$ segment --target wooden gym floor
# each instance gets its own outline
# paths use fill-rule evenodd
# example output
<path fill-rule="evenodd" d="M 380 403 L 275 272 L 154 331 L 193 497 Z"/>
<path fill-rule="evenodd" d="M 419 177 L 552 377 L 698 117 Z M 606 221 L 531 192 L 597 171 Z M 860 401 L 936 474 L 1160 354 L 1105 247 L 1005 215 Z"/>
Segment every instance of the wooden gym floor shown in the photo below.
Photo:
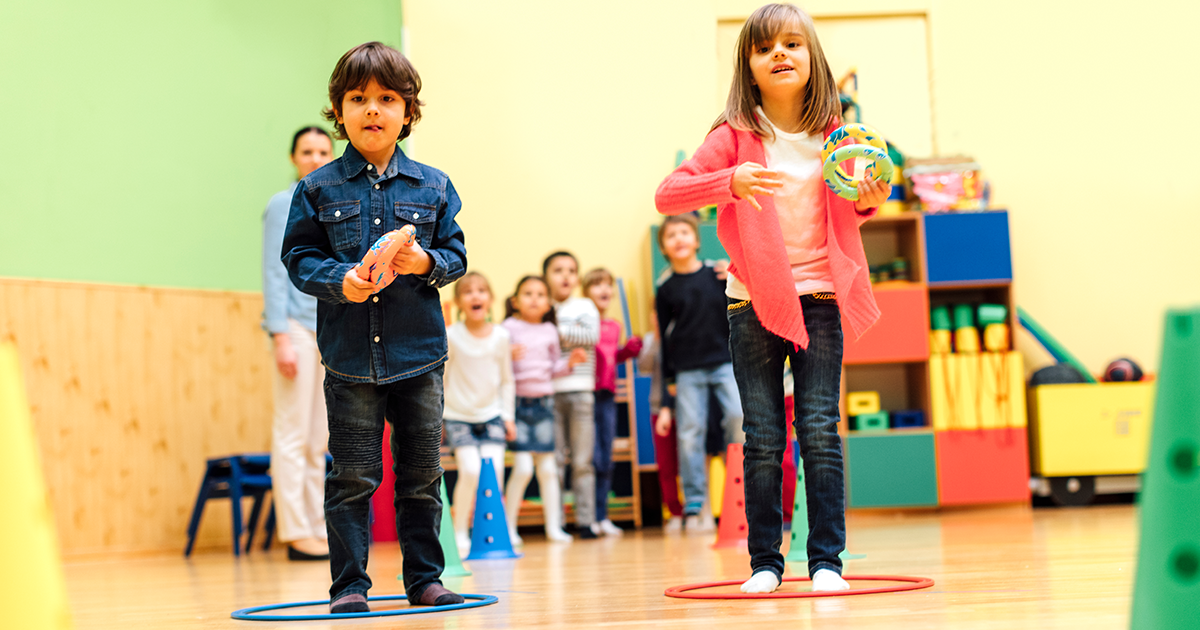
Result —
<path fill-rule="evenodd" d="M 886 574 L 931 577 L 937 584 L 926 590 L 836 598 L 708 601 L 666 598 L 662 592 L 671 585 L 748 578 L 748 555 L 742 550 L 713 551 L 709 535 L 664 535 L 655 527 L 621 537 L 550 546 L 537 534 L 528 534 L 522 560 L 469 562 L 474 576 L 444 580 L 453 590 L 499 596 L 497 605 L 453 612 L 339 622 L 255 622 L 230 620 L 229 613 L 242 607 L 328 598 L 328 564 L 287 562 L 282 548 L 234 559 L 228 550 L 197 552 L 189 561 L 179 556 L 66 562 L 65 574 L 77 628 L 443 628 L 637 628 L 713 630 L 759 624 L 767 627 L 861 629 L 1101 629 L 1127 627 L 1135 565 L 1137 520 L 1134 506 L 1117 505 L 1072 509 L 1032 509 L 1024 506 L 897 512 L 850 512 L 848 550 L 868 557 L 847 562 L 846 575 Z M 375 583 L 372 595 L 401 594 L 399 549 L 394 542 L 372 548 L 370 572 Z M 805 575 L 804 567 L 789 565 L 789 575 Z"/>

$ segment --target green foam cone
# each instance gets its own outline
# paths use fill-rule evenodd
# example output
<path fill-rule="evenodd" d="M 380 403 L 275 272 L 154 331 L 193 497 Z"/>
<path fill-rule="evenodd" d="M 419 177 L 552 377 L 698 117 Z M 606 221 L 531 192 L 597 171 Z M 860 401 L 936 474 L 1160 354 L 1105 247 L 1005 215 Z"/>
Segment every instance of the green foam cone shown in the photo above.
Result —
<path fill-rule="evenodd" d="M 1140 539 L 1130 626 L 1135 630 L 1167 628 L 1174 630 L 1200 629 L 1200 615 L 1196 612 L 1200 598 L 1200 388 L 1200 308 L 1186 310 L 1171 310 L 1166 314 L 1160 373 L 1157 380 L 1150 450 L 1140 496 Z"/>
<path fill-rule="evenodd" d="M 797 463 L 797 480 L 794 501 L 789 550 L 784 562 L 792 563 L 807 562 L 808 558 L 806 550 L 806 545 L 808 533 L 808 516 L 806 500 L 807 496 L 803 472 L 804 468 L 802 458 Z M 866 554 L 854 554 L 844 550 L 838 556 L 843 560 L 860 559 L 865 558 Z"/>
<path fill-rule="evenodd" d="M 463 564 L 458 549 L 452 523 L 452 519 L 445 480 L 443 478 L 440 483 L 440 489 L 443 511 L 439 536 L 439 541 L 443 550 L 445 567 L 442 573 L 442 577 L 463 577 L 473 575 Z"/>

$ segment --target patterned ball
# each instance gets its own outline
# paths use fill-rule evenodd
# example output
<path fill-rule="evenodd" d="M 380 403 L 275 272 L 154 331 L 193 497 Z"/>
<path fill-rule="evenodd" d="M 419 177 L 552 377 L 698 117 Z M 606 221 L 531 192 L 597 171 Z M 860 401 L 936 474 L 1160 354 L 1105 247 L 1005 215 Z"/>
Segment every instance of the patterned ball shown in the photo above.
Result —
<path fill-rule="evenodd" d="M 1130 359 L 1126 358 L 1120 358 L 1110 362 L 1105 371 L 1103 377 L 1104 382 L 1117 382 L 1140 381 L 1143 377 L 1143 372 L 1139 365 Z"/>

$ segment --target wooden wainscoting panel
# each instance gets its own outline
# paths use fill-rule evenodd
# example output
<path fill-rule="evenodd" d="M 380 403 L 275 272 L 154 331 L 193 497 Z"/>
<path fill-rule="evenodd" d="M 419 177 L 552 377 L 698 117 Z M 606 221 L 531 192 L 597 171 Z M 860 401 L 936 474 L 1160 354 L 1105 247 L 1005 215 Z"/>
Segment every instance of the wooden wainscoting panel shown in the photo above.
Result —
<path fill-rule="evenodd" d="M 262 298 L 256 293 L 157 288 L 0 278 L 0 338 L 14 341 L 20 355 L 41 452 L 43 466 L 64 554 L 183 550 L 188 520 L 208 456 L 270 450 L 273 363 L 266 337 L 259 327 Z M 198 548 L 231 545 L 228 501 L 213 501 L 207 508 L 196 543 Z"/>

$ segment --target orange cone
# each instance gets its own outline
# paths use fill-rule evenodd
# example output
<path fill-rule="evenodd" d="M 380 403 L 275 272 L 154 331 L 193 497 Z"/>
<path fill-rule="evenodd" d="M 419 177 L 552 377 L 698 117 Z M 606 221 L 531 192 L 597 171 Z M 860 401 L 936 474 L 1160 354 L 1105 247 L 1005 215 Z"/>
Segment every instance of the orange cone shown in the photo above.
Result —
<path fill-rule="evenodd" d="M 713 544 L 714 549 L 742 546 L 747 545 L 748 533 L 745 504 L 743 453 L 742 444 L 730 444 L 727 449 L 726 466 L 726 479 L 724 489 L 721 515 L 717 541 Z"/>

